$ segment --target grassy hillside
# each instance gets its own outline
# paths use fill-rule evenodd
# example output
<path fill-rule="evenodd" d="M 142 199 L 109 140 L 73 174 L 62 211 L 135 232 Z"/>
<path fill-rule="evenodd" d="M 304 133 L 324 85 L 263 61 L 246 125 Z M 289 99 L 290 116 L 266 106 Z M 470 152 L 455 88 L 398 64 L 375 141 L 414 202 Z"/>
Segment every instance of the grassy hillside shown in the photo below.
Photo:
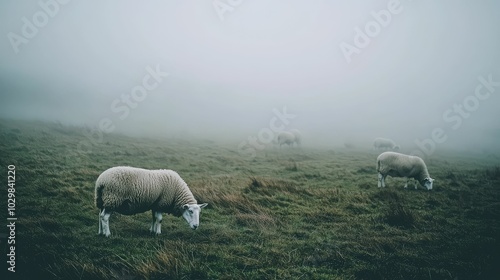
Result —
<path fill-rule="evenodd" d="M 81 128 L 42 123 L 1 120 L 0 125 L 0 159 L 4 183 L 7 179 L 7 165 L 16 165 L 16 278 L 23 279 L 318 279 L 495 279 L 500 273 L 500 162 L 499 158 L 469 154 L 437 154 L 427 161 L 431 176 L 436 179 L 433 191 L 403 189 L 404 180 L 388 177 L 388 188 L 378 189 L 375 168 L 376 152 L 349 150 L 286 149 L 263 151 L 254 158 L 241 157 L 234 146 L 221 146 L 210 141 L 160 140 L 132 138 L 121 135 L 108 135 L 87 154 L 77 153 L 77 144 L 84 139 Z M 161 236 L 149 235 L 150 213 L 128 216 L 113 214 L 110 220 L 111 238 L 98 237 L 98 212 L 93 202 L 95 180 L 101 172 L 111 166 L 128 165 L 152 169 L 165 168 L 176 170 L 187 182 L 199 202 L 208 202 L 209 206 L 202 211 L 199 229 L 193 232 L 181 218 L 164 216 Z M 1 209 L 7 209 L 7 191 L 5 187 L 1 189 Z M 4 238 L 1 245 L 7 250 Z"/>

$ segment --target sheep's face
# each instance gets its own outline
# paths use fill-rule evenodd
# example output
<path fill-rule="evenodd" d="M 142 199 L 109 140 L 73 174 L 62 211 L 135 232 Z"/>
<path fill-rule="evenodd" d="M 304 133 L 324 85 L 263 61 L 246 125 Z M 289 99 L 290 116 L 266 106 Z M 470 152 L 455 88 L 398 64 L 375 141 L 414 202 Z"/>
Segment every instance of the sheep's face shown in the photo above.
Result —
<path fill-rule="evenodd" d="M 427 188 L 427 190 L 432 190 L 434 179 L 433 179 L 429 177 L 427 178 L 425 178 L 423 182 L 423 186 Z"/>
<path fill-rule="evenodd" d="M 182 215 L 189 225 L 193 230 L 197 229 L 199 226 L 199 218 L 201 210 L 201 208 L 203 208 L 208 205 L 205 203 L 203 204 L 187 204 L 183 205 L 183 210 L 184 210 Z"/>

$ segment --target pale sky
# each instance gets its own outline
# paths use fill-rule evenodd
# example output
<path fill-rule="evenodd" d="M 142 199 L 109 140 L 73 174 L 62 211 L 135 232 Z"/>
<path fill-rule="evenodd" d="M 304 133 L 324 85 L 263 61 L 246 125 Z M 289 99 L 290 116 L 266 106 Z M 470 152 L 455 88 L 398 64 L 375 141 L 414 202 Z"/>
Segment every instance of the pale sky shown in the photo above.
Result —
<path fill-rule="evenodd" d="M 38 119 L 95 126 L 104 118 L 110 119 L 120 133 L 170 136 L 180 132 L 211 138 L 223 135 L 237 141 L 258 133 L 260 129 L 267 127 L 275 109 L 285 108 L 296 116 L 287 128 L 297 128 L 319 143 L 341 143 L 348 140 L 370 141 L 375 137 L 384 136 L 411 143 L 414 139 L 428 137 L 434 127 L 444 128 L 450 138 L 449 144 L 461 145 L 460 139 L 480 140 L 489 145 L 497 143 L 500 136 L 500 87 L 496 86 L 488 97 L 474 104 L 473 95 L 481 77 L 500 82 L 500 1 L 392 1 L 381 0 L 371 1 L 263 1 L 94 1 L 68 0 L 15 1 L 1 1 L 0 10 L 0 118 Z M 124 94 L 131 98 L 133 89 L 142 86 L 145 78 L 153 88 L 131 106 L 122 100 Z M 470 102 L 467 118 L 454 111 L 445 119 L 442 114 L 465 101 Z M 167 74 L 158 80 L 147 79 L 148 67 Z M 357 51 L 347 56 L 341 49 L 347 44 Z M 456 130 L 452 128 L 458 117 L 462 122 Z M 128 107 L 129 113 L 124 118 L 123 106 Z"/>

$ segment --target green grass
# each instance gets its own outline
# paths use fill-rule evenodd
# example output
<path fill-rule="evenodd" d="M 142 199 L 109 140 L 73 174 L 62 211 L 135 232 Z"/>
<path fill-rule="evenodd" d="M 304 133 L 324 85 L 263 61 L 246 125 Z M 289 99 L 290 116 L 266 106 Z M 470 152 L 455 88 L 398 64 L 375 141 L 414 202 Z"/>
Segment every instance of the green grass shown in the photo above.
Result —
<path fill-rule="evenodd" d="M 431 176 L 436 179 L 433 191 L 403 189 L 404 179 L 388 177 L 386 189 L 378 189 L 375 168 L 376 153 L 368 150 L 324 150 L 308 148 L 260 151 L 256 158 L 241 157 L 237 152 L 237 146 L 222 146 L 212 141 L 133 138 L 117 134 L 105 135 L 103 142 L 94 146 L 91 153 L 81 155 L 76 150 L 78 142 L 85 139 L 80 128 L 43 123 L 3 120 L 0 125 L 0 160 L 5 176 L 8 164 L 16 165 L 16 204 L 18 220 L 16 230 L 16 276 L 20 279 L 445 279 L 495 279 L 499 275 L 500 247 L 500 162 L 499 158 L 470 154 L 438 153 L 427 161 Z M 146 168 L 167 168 L 175 170 L 184 178 L 199 201 L 210 203 L 202 212 L 198 231 L 192 231 L 182 219 L 171 216 L 164 217 L 161 236 L 149 235 L 150 212 L 129 216 L 114 214 L 110 218 L 111 238 L 97 237 L 97 211 L 93 201 L 95 180 L 107 167 L 127 165 Z M 1 199 L 0 207 L 6 210 L 6 199 Z M 6 197 L 6 188 L 2 188 L 2 197 Z"/>

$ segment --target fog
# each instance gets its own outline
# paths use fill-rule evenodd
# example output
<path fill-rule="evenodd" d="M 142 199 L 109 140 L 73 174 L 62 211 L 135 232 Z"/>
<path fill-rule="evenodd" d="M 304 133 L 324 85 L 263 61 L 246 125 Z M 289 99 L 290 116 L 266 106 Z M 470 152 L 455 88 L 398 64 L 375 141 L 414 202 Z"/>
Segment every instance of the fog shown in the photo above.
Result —
<path fill-rule="evenodd" d="M 194 137 L 238 144 L 252 137 L 264 139 L 276 127 L 302 130 L 304 146 L 340 146 L 349 141 L 360 147 L 369 147 L 376 136 L 392 138 L 407 151 L 426 139 L 431 139 L 437 148 L 479 149 L 487 152 L 500 148 L 500 31 L 500 3 L 496 1 L 411 1 L 407 0 L 347 1 L 228 1 L 70 1 L 43 0 L 39 1 L 1 1 L 0 6 L 0 32 L 4 39 L 0 41 L 0 118 L 53 121 L 139 136 L 164 137 Z"/>

